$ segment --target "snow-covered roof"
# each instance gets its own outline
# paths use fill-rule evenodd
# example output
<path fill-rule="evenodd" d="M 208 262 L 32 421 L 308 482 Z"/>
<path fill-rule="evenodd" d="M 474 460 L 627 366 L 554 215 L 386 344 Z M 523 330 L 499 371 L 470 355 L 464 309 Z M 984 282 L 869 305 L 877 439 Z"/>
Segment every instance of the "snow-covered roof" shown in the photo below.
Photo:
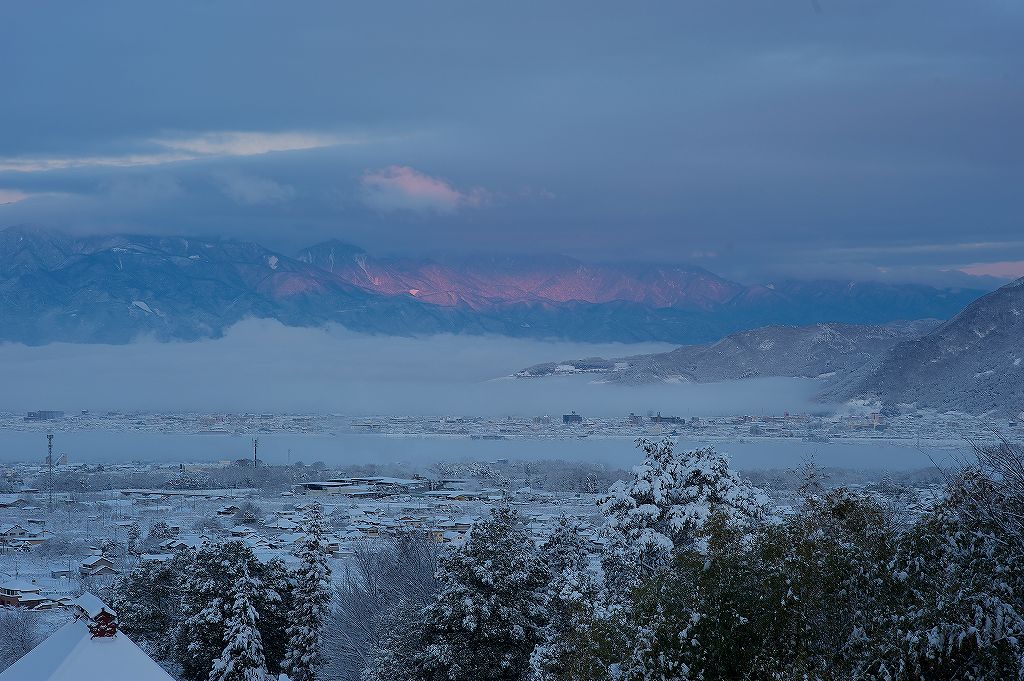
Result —
<path fill-rule="evenodd" d="M 81 681 L 85 679 L 102 679 L 106 681 L 174 681 L 172 677 L 161 668 L 121 631 L 114 636 L 92 638 L 86 620 L 79 619 L 68 623 L 0 674 L 0 681 Z"/>
<path fill-rule="evenodd" d="M 12 592 L 20 592 L 24 593 L 39 592 L 42 588 L 37 584 L 22 580 L 11 580 L 0 584 L 0 589 Z"/>
<path fill-rule="evenodd" d="M 72 604 L 78 607 L 83 611 L 91 618 L 95 618 L 103 609 L 112 615 L 116 617 L 116 612 L 111 608 L 105 604 L 96 596 L 87 591 L 73 600 Z"/>

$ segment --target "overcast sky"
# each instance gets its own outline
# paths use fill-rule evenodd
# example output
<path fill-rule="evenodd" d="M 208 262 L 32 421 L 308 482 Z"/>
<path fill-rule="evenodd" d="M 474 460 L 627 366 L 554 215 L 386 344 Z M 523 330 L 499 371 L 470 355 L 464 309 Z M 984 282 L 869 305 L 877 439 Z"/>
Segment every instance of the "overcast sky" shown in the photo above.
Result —
<path fill-rule="evenodd" d="M 696 264 L 746 281 L 793 274 L 954 280 L 949 272 L 1024 276 L 1024 4 L 1017 0 L 670 2 L 287 2 L 273 1 L 83 2 L 7 2 L 0 12 L 0 226 L 29 223 L 76 232 L 152 232 L 254 239 L 289 252 L 327 238 L 347 240 L 379 254 L 564 253 L 593 260 L 654 259 Z"/>

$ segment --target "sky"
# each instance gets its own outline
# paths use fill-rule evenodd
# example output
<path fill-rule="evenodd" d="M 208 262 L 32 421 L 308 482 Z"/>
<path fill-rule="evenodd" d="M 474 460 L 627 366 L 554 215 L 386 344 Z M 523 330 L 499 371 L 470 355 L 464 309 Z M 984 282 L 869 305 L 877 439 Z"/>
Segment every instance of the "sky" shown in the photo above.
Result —
<path fill-rule="evenodd" d="M 427 255 L 563 253 L 589 260 L 651 260 L 693 264 L 748 282 L 782 276 L 843 276 L 953 283 L 1024 276 L 1024 40 L 1024 3 L 1014 0 L 960 1 L 801 0 L 713 2 L 392 2 L 180 0 L 5 3 L 0 21 L 0 227 L 25 223 L 75 233 L 139 232 L 254 240 L 288 252 L 334 237 L 383 255 Z"/>

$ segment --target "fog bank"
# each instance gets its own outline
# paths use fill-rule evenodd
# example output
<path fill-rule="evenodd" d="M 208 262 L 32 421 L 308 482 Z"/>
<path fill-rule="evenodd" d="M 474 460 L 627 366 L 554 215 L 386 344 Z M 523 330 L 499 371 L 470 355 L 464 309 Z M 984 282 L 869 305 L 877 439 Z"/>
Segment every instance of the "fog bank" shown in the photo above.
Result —
<path fill-rule="evenodd" d="M 504 377 L 526 366 L 545 361 L 592 356 L 610 357 L 668 350 L 667 344 L 587 344 L 493 337 L 442 335 L 419 338 L 385 337 L 354 333 L 337 326 L 323 329 L 291 328 L 270 320 L 249 320 L 232 327 L 223 338 L 190 343 L 143 341 L 121 346 L 60 344 L 33 347 L 14 344 L 0 344 L 0 410 L 16 412 L 32 409 L 95 410 L 332 412 L 352 414 L 471 415 L 482 416 L 556 414 L 573 410 L 598 417 L 650 411 L 685 414 L 774 413 L 812 409 L 816 383 L 800 379 L 759 379 L 707 385 L 670 384 L 642 387 L 595 384 L 583 376 L 515 380 Z"/>

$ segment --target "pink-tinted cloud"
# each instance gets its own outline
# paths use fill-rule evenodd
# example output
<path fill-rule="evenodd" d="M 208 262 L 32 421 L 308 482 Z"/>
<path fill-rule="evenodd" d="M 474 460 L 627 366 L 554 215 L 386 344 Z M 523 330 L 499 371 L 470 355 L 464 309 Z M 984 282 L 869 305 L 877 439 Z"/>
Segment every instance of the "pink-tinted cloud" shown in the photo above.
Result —
<path fill-rule="evenodd" d="M 25 199 L 30 195 L 18 190 L 0 188 L 0 204 L 16 203 Z"/>
<path fill-rule="evenodd" d="M 476 207 L 485 203 L 489 195 L 487 191 L 480 188 L 475 188 L 465 191 L 458 190 L 445 180 L 428 175 L 408 166 L 393 165 L 377 170 L 365 172 L 361 178 L 361 183 L 365 200 L 374 207 L 383 210 L 410 210 L 446 212 L 453 212 L 462 207 Z"/>
<path fill-rule="evenodd" d="M 1010 280 L 1024 277 L 1024 260 L 1020 261 L 1005 261 L 986 263 L 977 263 L 959 268 L 959 271 L 975 276 L 988 276 Z"/>

